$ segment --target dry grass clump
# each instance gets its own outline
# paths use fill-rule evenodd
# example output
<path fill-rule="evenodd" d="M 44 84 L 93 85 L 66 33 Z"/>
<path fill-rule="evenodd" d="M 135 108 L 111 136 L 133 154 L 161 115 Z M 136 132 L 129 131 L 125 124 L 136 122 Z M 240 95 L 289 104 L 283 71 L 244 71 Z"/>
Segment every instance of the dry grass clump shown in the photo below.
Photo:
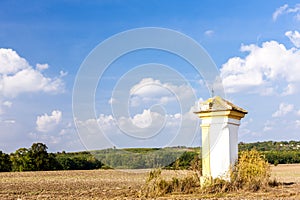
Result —
<path fill-rule="evenodd" d="M 255 150 L 245 151 L 241 153 L 239 159 L 233 167 L 230 176 L 230 181 L 227 181 L 220 178 L 213 179 L 210 184 L 200 187 L 200 180 L 199 173 L 196 172 L 192 175 L 188 175 L 182 178 L 178 178 L 174 177 L 170 180 L 166 180 L 162 178 L 160 169 L 154 170 L 149 173 L 146 183 L 141 192 L 141 197 L 155 197 L 162 196 L 166 194 L 181 194 L 196 193 L 194 192 L 205 194 L 209 193 L 212 194 L 216 194 L 228 192 L 235 192 L 241 190 L 253 192 L 262 189 L 267 189 L 270 183 L 275 186 L 275 182 L 270 182 L 270 173 L 271 175 L 270 167 L 268 163 L 265 159 L 259 152 Z"/>
<path fill-rule="evenodd" d="M 257 150 L 253 149 L 253 150 L 241 152 L 238 160 L 232 170 L 230 174 L 230 181 L 226 181 L 221 179 L 214 179 L 211 184 L 206 185 L 203 189 L 204 192 L 209 193 L 221 193 L 231 191 L 235 191 L 242 190 L 249 191 L 253 192 L 262 189 L 268 189 L 269 185 L 276 186 L 276 180 L 270 181 L 271 172 L 269 163 L 266 160 L 263 155 L 260 154 Z"/>
<path fill-rule="evenodd" d="M 211 183 L 206 185 L 202 186 L 201 191 L 201 193 L 206 194 L 216 194 L 223 193 L 231 191 L 234 191 L 232 183 L 222 179 L 218 178 L 214 179 L 213 179 Z"/>
<path fill-rule="evenodd" d="M 155 197 L 162 196 L 166 194 L 177 193 L 183 194 L 187 194 L 195 192 L 195 189 L 200 187 L 200 182 L 198 177 L 196 174 L 190 175 L 186 175 L 186 176 L 182 178 L 172 177 L 172 179 L 171 180 L 167 180 L 163 179 L 161 173 L 161 169 L 156 169 L 151 171 L 150 172 L 146 181 L 146 183 L 142 189 L 140 193 L 141 198 L 142 197 Z"/>

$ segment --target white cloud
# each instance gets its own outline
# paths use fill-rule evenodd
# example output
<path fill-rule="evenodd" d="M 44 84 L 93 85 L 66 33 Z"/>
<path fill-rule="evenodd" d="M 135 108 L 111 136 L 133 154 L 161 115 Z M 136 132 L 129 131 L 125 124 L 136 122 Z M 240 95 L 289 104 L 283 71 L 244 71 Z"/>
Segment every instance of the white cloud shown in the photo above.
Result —
<path fill-rule="evenodd" d="M 286 88 L 284 90 L 282 94 L 284 96 L 295 94 L 297 91 L 297 87 L 293 84 L 288 84 Z"/>
<path fill-rule="evenodd" d="M 130 100 L 131 106 L 137 107 L 144 103 L 152 102 L 154 104 L 161 104 L 165 105 L 179 101 L 180 105 L 183 110 L 183 112 L 187 112 L 194 103 L 192 100 L 196 98 L 192 87 L 186 84 L 176 85 L 172 83 L 163 83 L 159 80 L 155 80 L 152 78 L 144 78 L 137 84 L 133 86 L 130 90 L 131 99 Z"/>
<path fill-rule="evenodd" d="M 279 117 L 283 116 L 287 114 L 293 110 L 294 106 L 293 104 L 280 103 L 279 108 L 277 111 L 272 114 L 272 117 Z"/>
<path fill-rule="evenodd" d="M 204 32 L 205 35 L 211 37 L 209 36 L 213 36 L 214 32 L 213 30 L 208 30 Z"/>
<path fill-rule="evenodd" d="M 158 146 L 163 146 L 170 143 L 171 146 L 178 145 L 190 145 L 195 135 L 199 133 L 197 130 L 199 128 L 197 116 L 193 112 L 192 107 L 189 112 L 183 114 L 179 113 L 171 114 L 160 113 L 146 109 L 141 112 L 136 114 L 131 117 L 125 116 L 114 117 L 113 115 L 108 115 L 100 114 L 97 119 L 90 119 L 83 121 L 77 121 L 77 127 L 82 139 L 89 149 L 92 147 L 96 149 L 106 148 L 113 145 L 120 147 L 135 147 Z"/>
<path fill-rule="evenodd" d="M 37 63 L 36 65 L 36 69 L 40 71 L 42 71 L 49 68 L 49 65 L 47 64 L 41 64 Z"/>
<path fill-rule="evenodd" d="M 135 138 L 142 138 L 147 139 L 161 132 L 162 128 L 164 128 L 164 127 L 168 129 L 173 128 L 169 125 L 166 125 L 166 123 L 170 123 L 172 120 L 168 114 L 163 114 L 156 112 L 152 111 L 149 109 L 145 109 L 142 113 L 138 113 L 133 116 L 134 117 L 122 116 L 115 120 L 117 121 L 118 127 L 123 133 L 128 133 L 126 134 L 130 135 Z"/>
<path fill-rule="evenodd" d="M 111 130 L 115 125 L 115 120 L 112 115 L 108 115 L 100 114 L 97 120 L 96 121 L 92 119 L 90 119 L 86 120 L 87 124 L 87 127 L 93 126 L 98 123 L 104 131 Z M 96 128 L 98 131 L 98 126 Z"/>
<path fill-rule="evenodd" d="M 43 115 L 37 117 L 36 124 L 36 129 L 41 132 L 48 132 L 53 130 L 58 126 L 61 121 L 62 117 L 62 112 L 58 110 L 53 110 L 55 111 L 52 111 L 51 115 L 49 115 L 46 113 Z"/>
<path fill-rule="evenodd" d="M 35 69 L 31 66 L 28 63 L 25 59 L 19 56 L 16 52 L 11 49 L 5 49 L 1 48 L 0 51 L 0 84 L 1 96 L 5 98 L 13 98 L 17 96 L 22 93 L 35 92 L 58 93 L 62 92 L 64 89 L 64 85 L 63 81 L 59 78 L 52 78 L 44 76 L 41 71 L 49 67 L 47 64 L 36 64 L 37 69 Z"/>
<path fill-rule="evenodd" d="M 299 116 L 300 116 L 300 110 L 298 110 L 296 114 Z"/>
<path fill-rule="evenodd" d="M 65 72 L 61 70 L 60 73 L 60 77 L 64 77 L 64 76 L 68 75 L 68 72 Z"/>
<path fill-rule="evenodd" d="M 26 60 L 18 55 L 14 50 L 10 49 L 8 49 L 0 48 L 0 74 L 10 74 L 14 73 L 23 69 L 29 68 L 30 66 Z"/>
<path fill-rule="evenodd" d="M 29 69 L 24 69 L 20 71 L 13 75 L 4 75 L 0 81 L 0 87 L 2 91 L 2 94 L 4 97 L 8 97 L 12 98 L 17 96 L 22 93 L 34 92 L 38 92 L 40 91 L 50 93 L 58 93 L 63 91 L 63 84 L 62 80 L 58 78 L 53 78 L 55 79 L 45 77 L 45 76 L 38 71 L 35 70 L 31 68 L 27 68 Z"/>
<path fill-rule="evenodd" d="M 287 13 L 298 13 L 300 10 L 300 4 L 296 4 L 295 7 L 289 8 L 287 11 Z"/>
<path fill-rule="evenodd" d="M 299 18 L 300 10 L 300 4 L 297 4 L 293 7 L 289 7 L 288 4 L 286 4 L 276 9 L 275 13 L 274 11 L 272 18 L 273 16 L 273 21 L 276 21 L 280 15 L 286 14 L 293 13 L 296 15 L 294 16 L 296 20 L 300 20 Z"/>
<path fill-rule="evenodd" d="M 48 117 L 56 115 L 55 119 L 61 118 L 61 120 L 56 120 L 52 119 L 52 128 L 51 125 L 45 126 L 46 131 L 29 131 L 28 134 L 29 138 L 34 142 L 35 141 L 42 141 L 47 144 L 48 148 L 49 146 L 49 151 L 63 151 L 61 150 L 70 151 L 79 151 L 85 148 L 82 144 L 82 142 L 78 136 L 76 129 L 74 126 L 73 122 L 63 120 L 62 117 L 59 117 L 61 111 L 56 111 L 56 114 L 51 113 Z M 48 114 L 45 114 L 41 116 L 44 116 Z M 59 121 L 58 123 L 56 122 Z"/>
<path fill-rule="evenodd" d="M 249 90 L 254 93 L 258 93 L 262 95 L 273 94 L 277 89 L 279 93 L 283 91 L 283 95 L 293 94 L 296 90 L 294 83 L 300 83 L 300 50 L 295 48 L 287 49 L 284 45 L 274 41 L 263 42 L 261 47 L 253 44 L 249 45 L 241 45 L 241 52 L 248 52 L 248 54 L 245 58 L 237 57 L 230 58 L 221 68 L 221 76 L 223 79 L 223 85 L 227 93 L 234 93 L 242 91 L 247 91 Z M 284 89 L 276 87 L 277 83 Z"/>
<path fill-rule="evenodd" d="M 282 6 L 276 9 L 276 10 L 273 14 L 273 20 L 276 21 L 279 16 L 286 12 L 287 8 L 288 8 L 288 4 L 286 4 Z"/>
<path fill-rule="evenodd" d="M 297 31 L 287 31 L 285 34 L 290 40 L 297 48 L 300 48 L 300 33 Z"/>
<path fill-rule="evenodd" d="M 69 122 L 69 123 L 66 124 L 65 127 L 62 128 L 59 133 L 60 136 L 66 135 L 72 133 L 74 133 L 74 129 L 73 124 Z"/>
<path fill-rule="evenodd" d="M 138 114 L 133 117 L 132 120 L 133 124 L 138 127 L 141 128 L 145 128 L 150 126 L 152 122 L 152 120 L 151 111 L 149 110 L 144 110 L 142 114 Z"/>
<path fill-rule="evenodd" d="M 162 84 L 159 80 L 155 80 L 152 78 L 144 78 L 137 84 L 133 86 L 130 90 L 130 95 L 149 96 L 155 96 L 166 95 L 167 93 L 166 89 L 164 88 Z M 154 87 L 156 88 L 153 88 Z"/>
<path fill-rule="evenodd" d="M 157 125 L 164 125 L 164 123 L 156 123 L 159 122 L 166 122 L 165 126 L 166 126 L 169 128 L 173 127 L 177 127 L 180 123 L 181 119 L 183 116 L 179 113 L 172 114 L 168 114 L 164 115 L 160 113 L 154 112 L 149 109 L 145 109 L 141 114 L 137 114 L 132 117 L 131 120 L 133 124 L 134 125 L 139 128 L 146 128 L 151 126 L 152 125 L 156 126 Z"/>

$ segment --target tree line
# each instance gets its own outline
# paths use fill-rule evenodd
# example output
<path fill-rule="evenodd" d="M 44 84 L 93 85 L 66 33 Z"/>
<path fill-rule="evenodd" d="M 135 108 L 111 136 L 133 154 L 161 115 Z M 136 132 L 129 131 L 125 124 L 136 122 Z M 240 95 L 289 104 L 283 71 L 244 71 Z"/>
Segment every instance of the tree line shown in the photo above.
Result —
<path fill-rule="evenodd" d="M 40 143 L 35 143 L 29 148 L 21 148 L 10 154 L 7 154 L 0 151 L 0 171 L 32 171 L 55 170 L 82 170 L 116 168 L 138 169 L 147 168 L 154 168 L 163 167 L 167 169 L 182 169 L 201 168 L 201 148 L 197 147 L 184 147 L 148 148 L 141 148 L 119 149 L 113 148 L 88 152 L 83 152 L 65 153 L 67 152 L 48 153 L 46 144 Z M 266 141 L 268 142 L 244 143 L 239 143 L 239 152 L 247 150 L 256 149 L 264 155 L 268 162 L 275 165 L 280 164 L 300 163 L 300 142 L 293 141 L 287 142 L 278 142 Z"/>
<path fill-rule="evenodd" d="M 278 164 L 285 164 L 300 163 L 300 141 L 295 141 L 291 140 L 293 141 L 278 141 L 280 142 L 272 141 L 257 142 L 251 143 L 239 143 L 239 152 L 247 150 L 255 149 L 262 153 L 265 157 L 267 161 L 271 164 L 277 165 Z"/>
<path fill-rule="evenodd" d="M 290 140 L 292 141 L 268 141 L 258 142 L 248 143 L 240 142 L 239 145 L 239 150 L 242 151 L 246 150 L 250 150 L 254 148 L 259 151 L 299 151 L 300 149 L 300 141 L 296 141 Z"/>
<path fill-rule="evenodd" d="M 10 154 L 6 154 L 0 151 L 0 172 L 17 171 L 35 171 L 58 170 L 80 170 L 95 169 L 100 168 L 104 165 L 87 152 L 69 153 L 61 152 L 63 153 L 48 153 L 47 150 L 48 149 L 46 145 L 42 143 L 35 143 L 29 148 L 21 148 Z"/>
<path fill-rule="evenodd" d="M 107 166 L 118 169 L 131 169 L 154 168 L 160 168 L 168 165 L 181 156 L 181 154 L 185 152 L 186 149 L 170 148 L 137 148 L 123 149 L 119 149 L 113 148 L 115 149 L 110 149 L 100 150 L 93 152 L 93 155 Z"/>

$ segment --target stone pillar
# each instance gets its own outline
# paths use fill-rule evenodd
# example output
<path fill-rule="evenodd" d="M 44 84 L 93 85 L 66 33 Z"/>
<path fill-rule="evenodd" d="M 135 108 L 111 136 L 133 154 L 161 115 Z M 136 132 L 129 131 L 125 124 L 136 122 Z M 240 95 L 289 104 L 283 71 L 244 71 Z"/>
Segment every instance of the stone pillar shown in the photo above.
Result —
<path fill-rule="evenodd" d="M 233 166 L 238 157 L 238 128 L 240 124 L 240 120 L 247 114 L 247 111 L 225 100 L 218 96 L 216 96 L 205 101 L 200 104 L 200 111 L 195 112 L 202 121 L 201 125 L 202 131 L 202 174 L 201 183 L 202 185 L 216 178 L 222 178 L 220 179 L 230 180 L 229 174 L 231 166 Z"/>

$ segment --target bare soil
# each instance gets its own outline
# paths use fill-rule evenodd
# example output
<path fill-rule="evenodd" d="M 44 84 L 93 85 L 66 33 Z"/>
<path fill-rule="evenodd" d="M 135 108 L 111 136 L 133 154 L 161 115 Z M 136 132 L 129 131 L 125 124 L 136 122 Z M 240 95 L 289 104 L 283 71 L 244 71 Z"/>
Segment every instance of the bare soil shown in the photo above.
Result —
<path fill-rule="evenodd" d="M 92 170 L 90 171 L 59 171 L 37 172 L 18 172 L 0 173 L 0 199 L 12 199 L 16 200 L 31 199 L 138 199 L 142 187 L 148 174 L 149 170 Z M 261 191 L 253 193 L 242 191 L 234 193 L 214 194 L 201 194 L 201 193 L 185 195 L 179 194 L 171 194 L 157 199 L 204 199 L 208 198 L 213 199 L 300 199 L 300 164 L 296 165 L 284 165 L 272 166 L 272 177 L 283 183 L 276 187 L 271 188 L 266 191 Z M 163 170 L 162 175 L 167 179 L 175 176 L 178 177 L 191 173 L 191 171 L 173 171 Z"/>

